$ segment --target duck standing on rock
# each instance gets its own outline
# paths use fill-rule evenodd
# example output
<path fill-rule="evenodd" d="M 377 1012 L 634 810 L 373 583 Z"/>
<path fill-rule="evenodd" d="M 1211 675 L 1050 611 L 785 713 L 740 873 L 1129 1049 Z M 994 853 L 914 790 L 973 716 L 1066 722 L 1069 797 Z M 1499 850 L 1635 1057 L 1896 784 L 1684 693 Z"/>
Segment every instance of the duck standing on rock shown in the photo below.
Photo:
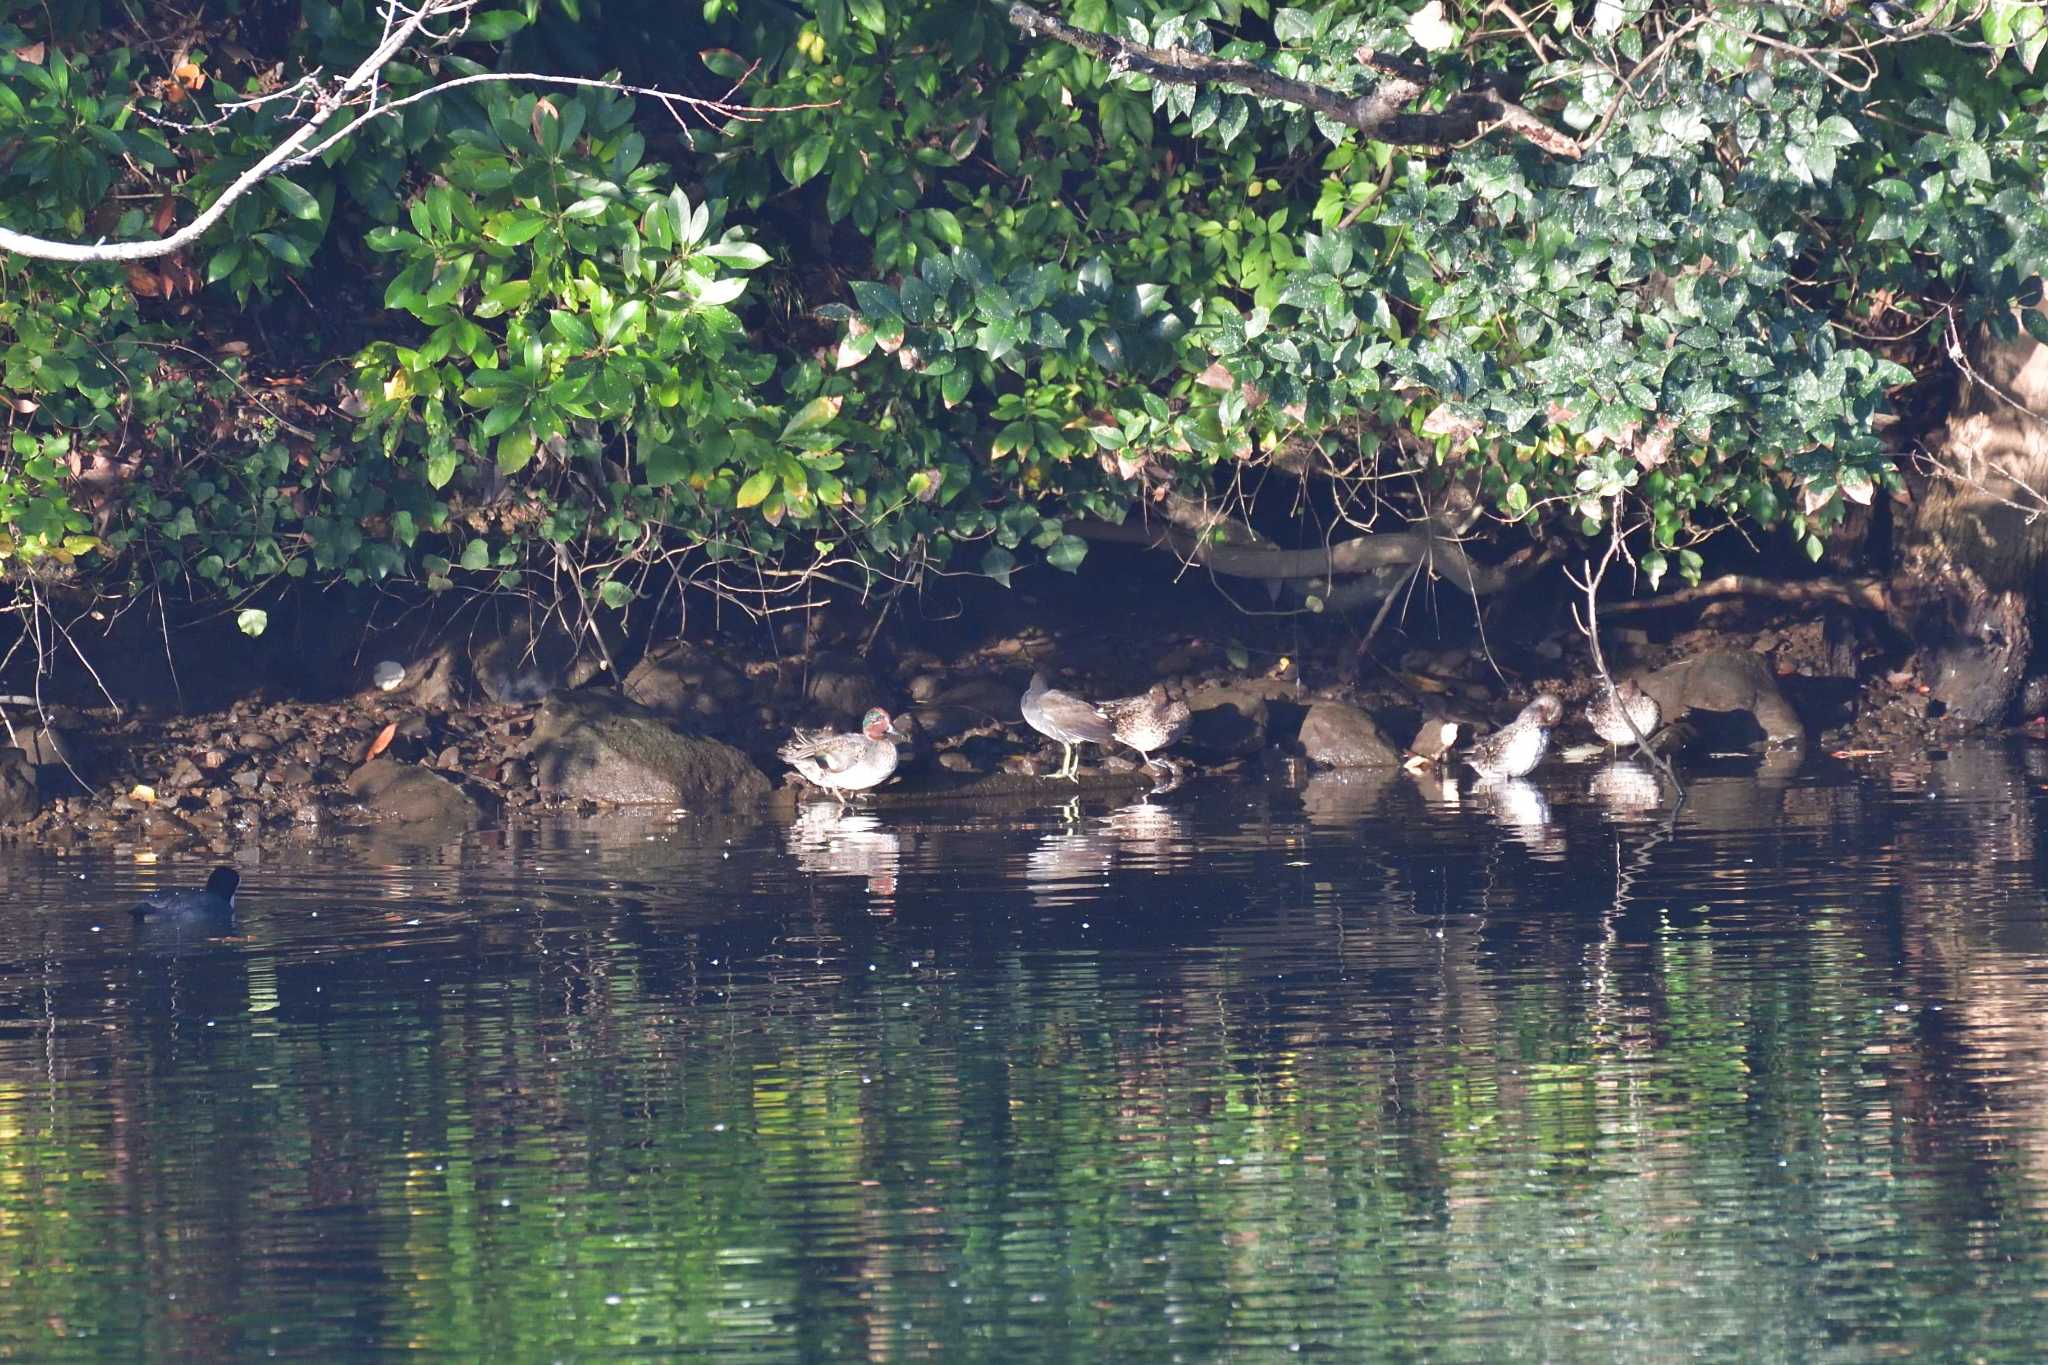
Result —
<path fill-rule="evenodd" d="M 843 806 L 851 795 L 878 786 L 893 774 L 899 761 L 895 740 L 908 738 L 882 707 L 867 710 L 859 733 L 836 733 L 823 729 L 808 731 L 798 728 L 777 754 L 809 782 L 832 793 Z"/>
<path fill-rule="evenodd" d="M 1586 718 L 1597 736 L 1612 748 L 1633 747 L 1639 734 L 1646 741 L 1658 728 L 1662 718 L 1660 704 L 1631 678 L 1616 687 L 1603 685 L 1587 706 Z"/>
<path fill-rule="evenodd" d="M 1174 743 L 1184 734 L 1191 720 L 1191 712 L 1185 702 L 1170 699 L 1163 684 L 1156 684 L 1143 694 L 1106 701 L 1097 708 L 1108 718 L 1113 739 L 1141 754 L 1148 772 L 1162 762 L 1168 768 L 1169 780 L 1164 790 L 1179 784 L 1181 774 L 1170 760 L 1154 760 L 1153 753 Z"/>
<path fill-rule="evenodd" d="M 1485 780 L 1521 778 L 1534 769 L 1548 751 L 1551 730 L 1563 717 L 1563 703 L 1554 695 L 1543 692 L 1526 705 L 1514 721 L 1474 742 L 1466 754 L 1466 762 Z"/>
<path fill-rule="evenodd" d="M 1102 708 L 1075 695 L 1051 688 L 1045 674 L 1041 671 L 1034 673 L 1020 703 L 1023 718 L 1033 730 L 1063 745 L 1062 764 L 1052 777 L 1064 777 L 1078 783 L 1078 743 L 1105 745 L 1115 738 L 1111 721 Z"/>

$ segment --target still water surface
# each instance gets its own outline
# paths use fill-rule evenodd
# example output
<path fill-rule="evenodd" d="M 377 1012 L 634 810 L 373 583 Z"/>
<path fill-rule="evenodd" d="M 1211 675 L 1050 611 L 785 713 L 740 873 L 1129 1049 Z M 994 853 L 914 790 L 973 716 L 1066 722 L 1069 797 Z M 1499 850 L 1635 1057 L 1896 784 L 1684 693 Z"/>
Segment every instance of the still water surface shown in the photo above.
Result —
<path fill-rule="evenodd" d="M 2038 859 L 2048 827 L 2035 755 L 1991 747 L 1898 767 L 1701 775 L 1675 825 L 1639 808 L 1642 782 L 1557 767 L 1539 788 L 1456 798 L 1402 776 L 1289 788 L 1199 782 L 1151 804 L 885 810 L 870 816 L 540 824 L 430 848 L 357 837 L 272 853 L 246 866 L 241 937 L 207 943 L 139 933 L 124 911 L 144 891 L 203 880 L 205 865 L 15 851 L 0 859 L 0 1357 L 42 1360 L 289 1358 L 843 1360 L 1677 1359 L 2039 1358 L 2048 1339 L 2048 927 Z"/>

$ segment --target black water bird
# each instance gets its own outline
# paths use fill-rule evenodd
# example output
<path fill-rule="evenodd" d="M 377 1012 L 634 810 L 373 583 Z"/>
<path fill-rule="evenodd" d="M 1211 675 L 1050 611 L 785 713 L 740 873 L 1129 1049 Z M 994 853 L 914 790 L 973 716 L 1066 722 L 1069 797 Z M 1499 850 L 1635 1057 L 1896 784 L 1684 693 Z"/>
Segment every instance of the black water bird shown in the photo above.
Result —
<path fill-rule="evenodd" d="M 184 890 L 164 892 L 146 899 L 132 908 L 131 913 L 139 919 L 156 919 L 192 921 L 230 921 L 234 915 L 234 902 L 240 879 L 239 873 L 232 867 L 222 866 L 213 870 L 203 890 Z"/>

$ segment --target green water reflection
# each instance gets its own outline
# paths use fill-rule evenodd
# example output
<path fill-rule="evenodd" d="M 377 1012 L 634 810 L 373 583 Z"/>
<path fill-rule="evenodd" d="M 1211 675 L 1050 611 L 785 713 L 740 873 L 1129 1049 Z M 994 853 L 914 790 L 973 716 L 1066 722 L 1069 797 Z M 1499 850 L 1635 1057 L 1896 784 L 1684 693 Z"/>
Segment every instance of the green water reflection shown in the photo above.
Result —
<path fill-rule="evenodd" d="M 155 880 L 195 869 L 14 856 L 0 876 L 0 1356 L 37 1360 L 295 1358 L 870 1360 L 1339 1359 L 2038 1358 L 2048 1289 L 2048 1021 L 2038 785 L 2023 756 L 1991 749 L 1900 772 L 1707 779 L 1675 829 L 1588 799 L 1583 769 L 1554 779 L 1539 817 L 1395 781 L 1310 790 L 1218 787 L 1123 811 L 1040 809 L 512 830 L 432 852 L 346 839 L 250 866 L 243 938 L 219 943 L 139 942 L 121 909 Z"/>

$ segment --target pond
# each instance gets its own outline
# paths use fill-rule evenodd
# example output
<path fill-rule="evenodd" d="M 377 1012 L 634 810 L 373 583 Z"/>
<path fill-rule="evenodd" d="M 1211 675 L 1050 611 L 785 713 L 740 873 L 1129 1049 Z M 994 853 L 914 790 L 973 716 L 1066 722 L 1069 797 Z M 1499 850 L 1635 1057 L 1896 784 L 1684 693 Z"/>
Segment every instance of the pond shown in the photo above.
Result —
<path fill-rule="evenodd" d="M 239 935 L 219 940 L 137 928 L 125 911 L 143 892 L 204 880 L 205 862 L 14 849 L 0 867 L 0 1356 L 41 1360 L 290 1358 L 826 1360 L 1607 1359 L 2038 1358 L 2048 1327 L 2048 967 L 2041 752 L 1992 746 L 1852 767 L 1825 761 L 1698 773 L 1674 822 L 1640 775 L 1552 765 L 1536 787 L 1482 793 L 1395 774 L 1293 787 L 1198 780 L 1162 799 L 699 819 L 610 819 L 521 825 L 439 848 L 354 836 L 272 850 L 246 863 Z"/>

